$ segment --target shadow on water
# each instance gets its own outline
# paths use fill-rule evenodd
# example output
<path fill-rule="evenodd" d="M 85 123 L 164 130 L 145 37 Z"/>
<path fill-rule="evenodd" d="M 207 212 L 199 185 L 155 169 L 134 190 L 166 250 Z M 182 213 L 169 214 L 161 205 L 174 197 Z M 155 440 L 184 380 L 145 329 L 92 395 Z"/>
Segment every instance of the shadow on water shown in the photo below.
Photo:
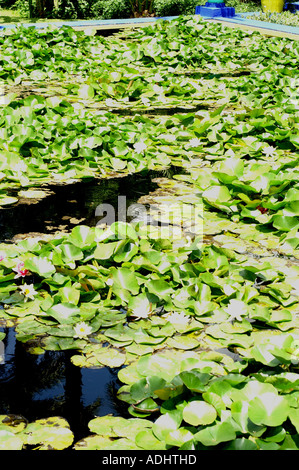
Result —
<path fill-rule="evenodd" d="M 54 416 L 61 416 L 67 420 L 75 437 L 74 442 L 89 435 L 88 422 L 96 416 L 110 415 L 128 417 L 127 404 L 117 399 L 117 391 L 120 385 L 117 376 L 118 370 L 105 367 L 97 369 L 80 368 L 71 364 L 71 356 L 77 352 L 71 350 L 61 351 L 47 351 L 39 355 L 33 354 L 26 349 L 26 344 L 16 339 L 14 328 L 0 327 L 0 331 L 6 332 L 6 336 L 0 343 L 0 414 L 20 415 L 30 422 L 39 419 Z M 122 208 L 126 213 L 129 205 L 137 202 L 141 196 L 145 196 L 158 187 L 155 178 L 170 177 L 183 170 L 173 167 L 160 171 L 148 171 L 126 176 L 101 180 L 91 179 L 87 181 L 45 188 L 49 195 L 40 200 L 21 200 L 14 206 L 0 210 L 0 241 L 12 241 L 15 236 L 38 233 L 49 234 L 59 231 L 70 231 L 77 223 L 94 226 L 104 218 L 96 216 L 96 208 L 102 204 L 108 204 L 115 209 L 115 219 L 119 221 L 119 196 L 125 196 L 125 204 Z M 1 355 L 5 356 L 1 364 Z"/>
<path fill-rule="evenodd" d="M 33 233 L 44 233 L 49 234 L 59 231 L 70 231 L 77 223 L 94 226 L 104 218 L 105 214 L 101 217 L 96 215 L 96 208 L 103 203 L 113 206 L 116 220 L 119 220 L 119 196 L 125 196 L 126 209 L 131 204 L 136 202 L 142 196 L 147 194 L 158 187 L 152 180 L 153 178 L 171 175 L 172 169 L 163 172 L 151 171 L 115 178 L 98 180 L 94 179 L 87 181 L 53 187 L 49 186 L 50 194 L 40 201 L 32 200 L 20 200 L 18 204 L 0 210 L 0 242 L 11 240 L 15 235 Z M 122 220 L 126 217 L 126 213 L 122 215 Z"/>
<path fill-rule="evenodd" d="M 47 351 L 41 355 L 35 355 L 27 352 L 24 344 L 16 340 L 13 328 L 0 329 L 6 332 L 6 336 L 4 340 L 4 361 L 0 365 L 0 414 L 13 414 L 20 415 L 30 422 L 39 419 L 54 416 L 61 416 L 67 420 L 75 437 L 74 442 L 89 435 L 88 422 L 96 416 L 103 416 L 111 413 L 115 416 L 127 416 L 127 407 L 115 397 L 119 386 L 117 375 L 117 370 L 108 368 L 94 369 L 79 368 L 71 363 L 70 359 L 75 351 Z"/>
<path fill-rule="evenodd" d="M 17 340 L 14 328 L 0 328 L 6 335 L 0 346 L 0 414 L 20 415 L 30 422 L 39 419 L 54 416 L 61 416 L 67 420 L 75 437 L 74 442 L 89 435 L 88 422 L 96 416 L 114 415 L 128 417 L 127 404 L 117 399 L 116 392 L 120 384 L 117 377 L 118 370 L 105 367 L 98 369 L 87 369 L 74 366 L 70 360 L 75 351 L 47 351 L 39 356 L 28 351 L 25 344 Z M 77 223 L 94 226 L 102 219 L 96 216 L 96 209 L 99 205 L 108 203 L 115 208 L 116 221 L 119 219 L 118 196 L 125 196 L 126 207 L 137 202 L 140 197 L 148 194 L 157 188 L 157 184 L 153 182 L 154 178 L 169 177 L 178 172 L 178 168 L 174 167 L 161 171 L 148 171 L 128 176 L 99 180 L 92 179 L 88 181 L 45 188 L 50 193 L 45 199 L 20 201 L 12 207 L 0 210 L 0 241 L 11 241 L 17 234 L 52 233 L 62 230 L 70 231 Z M 1 364 L 1 356 L 4 352 L 4 359 Z"/>
<path fill-rule="evenodd" d="M 127 404 L 117 399 L 117 391 L 120 384 L 117 377 L 118 370 L 105 367 L 98 369 L 88 369 L 74 366 L 70 360 L 75 351 L 47 351 L 43 354 L 33 354 L 26 349 L 26 344 L 16 339 L 14 327 L 0 329 L 7 334 L 0 344 L 0 414 L 20 415 L 30 422 L 39 419 L 54 416 L 61 416 L 67 420 L 75 437 L 74 442 L 89 435 L 88 422 L 96 416 L 114 415 L 128 417 Z M 178 172 L 178 168 L 173 167 L 162 171 L 147 171 L 127 176 L 100 180 L 92 179 L 82 182 L 45 188 L 49 195 L 40 200 L 21 200 L 14 206 L 0 210 L 0 241 L 11 241 L 16 236 L 36 233 L 49 234 L 59 231 L 69 231 L 77 224 L 95 226 L 102 218 L 96 216 L 96 208 L 102 204 L 109 204 L 115 208 L 115 218 L 119 221 L 119 196 L 125 196 L 125 212 L 129 205 L 137 202 L 140 197 L 148 194 L 157 188 L 157 183 L 152 180 L 161 177 L 169 177 Z M 5 359 L 1 362 L 1 354 Z"/>

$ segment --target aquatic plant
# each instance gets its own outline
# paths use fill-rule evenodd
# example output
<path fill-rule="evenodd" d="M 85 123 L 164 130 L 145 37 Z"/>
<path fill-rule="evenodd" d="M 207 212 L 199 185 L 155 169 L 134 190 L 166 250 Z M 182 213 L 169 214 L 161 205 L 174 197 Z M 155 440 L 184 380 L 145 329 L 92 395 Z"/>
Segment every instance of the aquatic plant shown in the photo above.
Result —
<path fill-rule="evenodd" d="M 284 11 L 280 13 L 267 13 L 261 12 L 257 13 L 252 16 L 252 19 L 260 21 L 264 21 L 277 24 L 281 24 L 289 26 L 297 27 L 299 24 L 299 16 L 297 11 L 291 12 L 293 11 Z"/>

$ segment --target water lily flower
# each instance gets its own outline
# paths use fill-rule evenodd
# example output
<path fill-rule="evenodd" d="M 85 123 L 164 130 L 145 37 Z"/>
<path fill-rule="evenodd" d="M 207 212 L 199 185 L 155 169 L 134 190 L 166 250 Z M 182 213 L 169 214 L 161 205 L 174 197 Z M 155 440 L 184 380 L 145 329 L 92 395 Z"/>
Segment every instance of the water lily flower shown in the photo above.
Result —
<path fill-rule="evenodd" d="M 201 145 L 202 143 L 202 141 L 198 138 L 192 138 L 189 142 L 189 147 L 197 147 Z"/>
<path fill-rule="evenodd" d="M 159 81 L 163 81 L 163 79 L 161 75 L 159 74 L 161 73 L 156 73 L 153 78 L 153 79 L 155 82 Z"/>
<path fill-rule="evenodd" d="M 76 335 L 75 333 L 74 338 L 84 338 L 88 336 L 92 332 L 92 328 L 84 322 L 80 322 L 79 324 L 78 322 L 74 328 Z"/>
<path fill-rule="evenodd" d="M 6 256 L 4 252 L 0 252 L 0 262 L 4 260 Z"/>
<path fill-rule="evenodd" d="M 22 260 L 21 263 L 20 261 L 14 269 L 13 267 L 13 271 L 15 271 L 17 273 L 15 277 L 14 277 L 15 279 L 21 277 L 25 278 L 24 277 L 30 272 L 25 268 L 24 267 L 24 263 Z"/>
<path fill-rule="evenodd" d="M 27 170 L 27 166 L 25 162 L 21 160 L 19 163 L 15 164 L 12 168 L 13 171 L 19 175 L 22 173 L 25 173 Z"/>
<path fill-rule="evenodd" d="M 231 299 L 227 308 L 223 308 L 229 315 L 230 316 L 229 321 L 233 321 L 236 320 L 241 322 L 243 317 L 247 315 L 247 305 L 245 302 L 235 299 Z"/>
<path fill-rule="evenodd" d="M 272 156 L 274 156 L 276 152 L 276 151 L 275 147 L 272 146 L 268 146 L 262 149 L 262 153 L 264 153 L 267 157 Z"/>
<path fill-rule="evenodd" d="M 164 93 L 163 92 L 163 88 L 160 86 L 155 84 L 154 86 L 153 84 L 153 91 L 158 94 Z"/>
<path fill-rule="evenodd" d="M 105 101 L 106 106 L 111 107 L 113 107 L 115 103 L 113 99 L 109 98 L 108 97 Z"/>
<path fill-rule="evenodd" d="M 24 300 L 25 302 L 29 299 L 32 299 L 33 301 L 35 294 L 36 296 L 37 292 L 34 288 L 34 285 L 32 284 L 26 284 L 26 283 L 21 286 L 19 286 L 20 289 L 25 298 Z"/>
<path fill-rule="evenodd" d="M 150 102 L 149 98 L 142 96 L 141 99 L 142 104 L 145 105 L 149 105 L 150 103 Z"/>
<path fill-rule="evenodd" d="M 165 318 L 173 324 L 177 325 L 186 326 L 189 322 L 190 318 L 183 313 L 173 312 L 171 312 L 164 315 L 162 316 Z"/>
<path fill-rule="evenodd" d="M 147 149 L 147 145 L 143 142 L 145 141 L 138 141 L 140 142 L 136 142 L 133 147 L 134 147 L 135 151 L 138 153 L 142 153 Z"/>
<path fill-rule="evenodd" d="M 147 297 L 142 298 L 142 295 L 137 305 L 135 305 L 132 309 L 131 316 L 138 318 L 136 319 L 144 318 L 148 318 L 152 312 L 152 303 L 148 301 Z"/>

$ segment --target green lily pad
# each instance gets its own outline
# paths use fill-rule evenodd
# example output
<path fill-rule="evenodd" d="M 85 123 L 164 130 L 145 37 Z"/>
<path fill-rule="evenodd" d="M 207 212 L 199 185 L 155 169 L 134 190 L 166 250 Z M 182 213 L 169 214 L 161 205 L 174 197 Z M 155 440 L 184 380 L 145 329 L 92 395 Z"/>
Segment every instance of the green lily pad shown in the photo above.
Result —
<path fill-rule="evenodd" d="M 22 450 L 24 444 L 22 439 L 14 434 L 14 433 L 7 430 L 4 430 L 0 428 L 0 450 Z"/>
<path fill-rule="evenodd" d="M 216 410 L 213 406 L 209 404 L 204 401 L 198 400 L 192 400 L 184 407 L 183 412 L 183 419 L 189 424 L 195 426 L 202 425 L 206 425 L 210 424 L 214 422 L 217 416 Z"/>
<path fill-rule="evenodd" d="M 168 346 L 171 347 L 178 349 L 187 350 L 193 349 L 199 346 L 199 341 L 195 338 L 188 336 L 179 336 L 181 337 L 176 337 L 168 338 L 167 341 Z"/>
<path fill-rule="evenodd" d="M 159 440 L 164 441 L 167 436 L 170 432 L 178 430 L 182 420 L 181 412 L 173 411 L 175 412 L 166 413 L 160 416 L 153 424 L 152 429 L 153 433 Z"/>
<path fill-rule="evenodd" d="M 277 395 L 277 394 L 269 392 L 265 392 L 260 396 L 255 398 L 249 403 L 248 416 L 251 421 L 258 425 L 277 426 L 281 425 L 287 418 L 289 414 L 290 410 L 287 400 L 283 397 Z"/>
<path fill-rule="evenodd" d="M 18 202 L 18 198 L 10 196 L 8 196 L 0 195 L 0 206 L 5 206 L 13 204 L 17 202 Z"/>
<path fill-rule="evenodd" d="M 26 268 L 31 271 L 34 272 L 43 277 L 49 277 L 56 272 L 55 266 L 45 257 L 40 257 L 34 256 L 25 261 L 25 268 Z"/>
<path fill-rule="evenodd" d="M 50 418 L 42 419 L 28 424 L 24 431 L 18 434 L 26 445 L 38 445 L 39 450 L 49 450 L 47 449 L 61 450 L 65 449 L 72 445 L 74 436 L 67 422 L 63 418 L 57 417 L 52 417 Z"/>
<path fill-rule="evenodd" d="M 78 441 L 74 444 L 73 449 L 76 450 L 106 450 L 111 443 L 113 442 L 111 438 L 100 435 L 95 435 L 93 436 L 89 436 Z"/>
<path fill-rule="evenodd" d="M 219 422 L 215 424 L 207 427 L 201 430 L 194 435 L 194 440 L 201 442 L 205 446 L 214 446 L 220 443 L 230 441 L 236 439 L 236 434 L 235 430 L 233 426 L 230 422 Z"/>
<path fill-rule="evenodd" d="M 142 449 L 145 450 L 156 450 L 154 451 L 162 450 L 166 450 L 168 445 L 164 442 L 155 437 L 152 430 L 148 429 L 149 430 L 145 430 L 138 433 L 135 439 L 136 444 Z"/>
<path fill-rule="evenodd" d="M 21 416 L 17 415 L 13 415 L 9 414 L 11 415 L 0 415 L 0 425 L 1 429 L 5 429 L 7 426 L 7 430 L 16 434 L 26 428 L 27 422 L 27 420 Z"/>

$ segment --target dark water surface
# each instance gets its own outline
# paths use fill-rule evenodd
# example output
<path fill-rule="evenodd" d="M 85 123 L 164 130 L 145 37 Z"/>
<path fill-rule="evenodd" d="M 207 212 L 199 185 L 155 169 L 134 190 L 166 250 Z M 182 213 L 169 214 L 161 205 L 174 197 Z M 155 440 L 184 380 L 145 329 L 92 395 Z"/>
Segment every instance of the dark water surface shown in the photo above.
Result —
<path fill-rule="evenodd" d="M 74 442 L 91 434 L 88 428 L 88 422 L 96 416 L 103 416 L 111 413 L 115 416 L 127 416 L 127 405 L 116 398 L 116 393 L 120 385 L 117 378 L 118 370 L 105 367 L 100 369 L 79 368 L 71 363 L 70 358 L 76 351 L 47 351 L 41 355 L 35 355 L 27 352 L 24 344 L 16 340 L 14 328 L 1 328 L 0 331 L 7 332 L 4 341 L 4 359 L 0 365 L 0 414 L 10 414 L 21 415 L 30 422 L 39 419 L 54 416 L 61 416 L 67 420 L 75 436 Z"/>
<path fill-rule="evenodd" d="M 51 233 L 64 230 L 68 231 L 78 223 L 85 225 L 94 226 L 102 219 L 96 216 L 96 208 L 102 204 L 109 204 L 115 208 L 116 221 L 118 217 L 118 196 L 125 197 L 127 206 L 136 202 L 142 195 L 146 195 L 158 186 L 152 181 L 155 177 L 159 177 L 171 174 L 172 170 L 161 172 L 148 171 L 126 176 L 99 180 L 94 179 L 65 185 L 47 186 L 46 190 L 51 192 L 48 196 L 38 201 L 22 201 L 10 207 L 4 207 L 0 209 L 0 242 L 11 240 L 16 234 L 39 233 Z"/>

